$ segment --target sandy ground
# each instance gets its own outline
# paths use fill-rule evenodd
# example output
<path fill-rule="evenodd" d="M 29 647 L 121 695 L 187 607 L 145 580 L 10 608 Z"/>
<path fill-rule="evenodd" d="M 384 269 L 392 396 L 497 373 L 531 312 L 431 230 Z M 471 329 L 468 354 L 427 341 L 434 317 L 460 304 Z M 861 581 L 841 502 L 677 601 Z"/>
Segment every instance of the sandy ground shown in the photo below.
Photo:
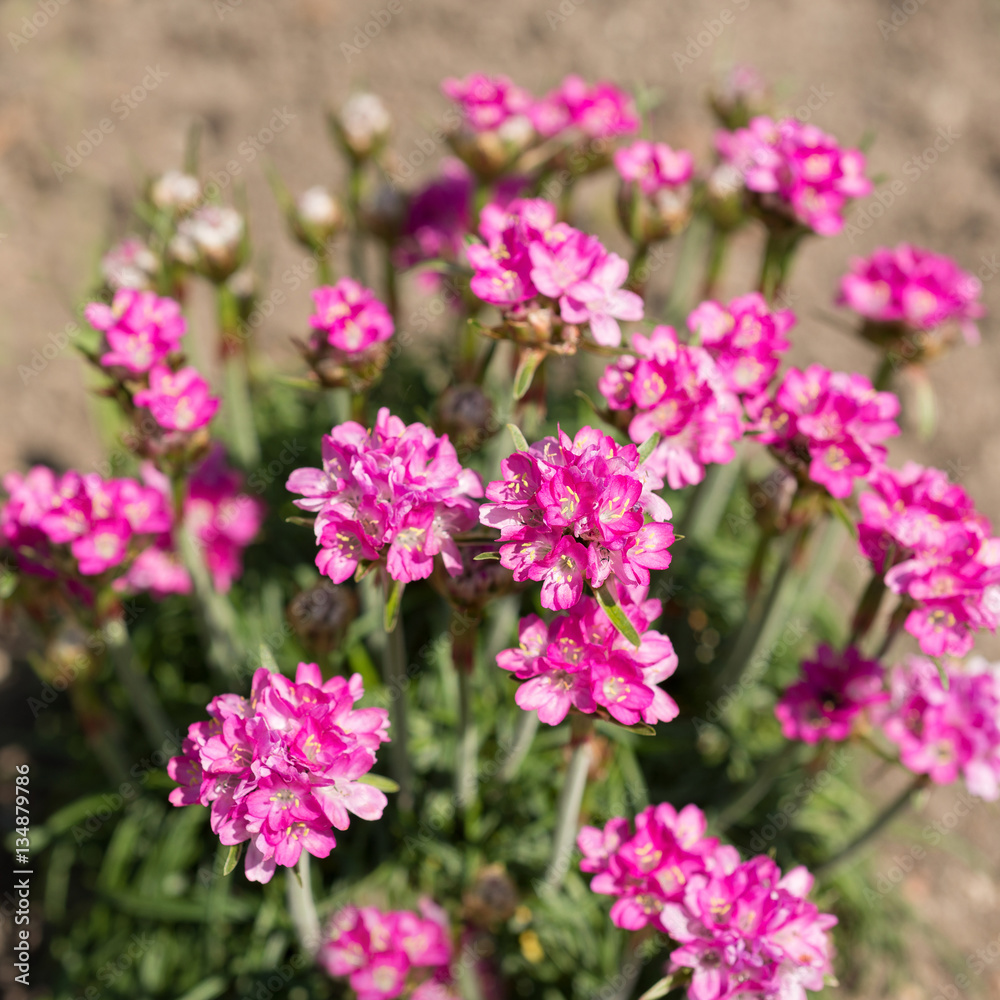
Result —
<path fill-rule="evenodd" d="M 272 162 L 294 189 L 338 180 L 340 167 L 323 134 L 323 111 L 362 84 L 382 93 L 398 121 L 396 147 L 406 156 L 427 147 L 447 108 L 437 89 L 441 77 L 478 70 L 507 73 L 539 93 L 570 72 L 656 88 L 664 98 L 655 120 L 657 135 L 705 155 L 712 133 L 701 98 L 712 75 L 737 60 L 753 63 L 778 83 L 790 109 L 812 99 L 817 123 L 850 142 L 873 130 L 872 171 L 904 185 L 891 204 L 851 219 L 861 232 L 807 245 L 791 288 L 802 317 L 797 333 L 797 358 L 870 371 L 870 352 L 824 318 L 847 256 L 907 238 L 951 255 L 984 278 L 989 313 L 1000 316 L 1000 218 L 1000 6 L 986 0 L 816 3 L 811 0 L 658 0 L 513 0 L 491 5 L 444 0 L 399 0 L 390 16 L 383 0 L 284 0 L 159 0 L 152 4 L 117 0 L 8 0 L 0 10 L 0 355 L 0 470 L 40 459 L 90 468 L 101 454 L 77 358 L 60 343 L 109 237 L 123 234 L 129 201 L 143 176 L 180 164 L 186 129 L 195 118 L 204 122 L 204 168 L 216 172 L 235 160 L 245 187 L 268 286 L 289 289 L 284 276 L 302 257 L 286 237 L 260 166 Z M 933 368 L 943 418 L 936 438 L 925 445 L 909 432 L 894 449 L 896 458 L 912 457 L 951 469 L 995 520 L 1000 518 L 1000 343 L 994 319 L 986 319 L 982 347 L 955 351 Z M 997 810 L 981 804 L 900 886 L 936 934 L 968 954 L 999 940 Z M 309 304 L 304 286 L 277 310 L 261 336 L 280 366 L 295 367 L 286 337 L 302 329 Z M 929 1000 L 954 983 L 955 971 L 915 956 L 911 984 L 897 997 Z M 1000 996 L 1000 959 L 958 991 Z M 55 168 L 95 129 L 102 139 L 69 173 Z M 353 41 L 374 10 L 384 25 L 362 50 Z M 246 141 L 284 121 L 259 156 Z M 951 799 L 943 792 L 929 809 L 945 815 Z"/>

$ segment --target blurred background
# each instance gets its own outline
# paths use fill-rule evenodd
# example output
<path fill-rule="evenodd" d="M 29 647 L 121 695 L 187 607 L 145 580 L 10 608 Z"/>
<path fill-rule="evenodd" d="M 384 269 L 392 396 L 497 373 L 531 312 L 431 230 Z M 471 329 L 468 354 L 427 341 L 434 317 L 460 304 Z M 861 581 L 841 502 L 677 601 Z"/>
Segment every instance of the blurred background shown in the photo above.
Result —
<path fill-rule="evenodd" d="M 289 0 L 277 5 L 256 0 L 5 0 L 0 15 L 0 471 L 41 461 L 90 469 L 103 454 L 81 363 L 63 335 L 96 278 L 99 258 L 111 240 L 127 234 L 131 201 L 149 175 L 182 165 L 186 136 L 195 121 L 202 126 L 201 173 L 247 202 L 264 298 L 280 289 L 259 341 L 280 370 L 301 370 L 288 338 L 306 332 L 309 283 L 294 280 L 303 252 L 288 239 L 265 174 L 272 165 L 295 193 L 315 183 L 340 184 L 342 165 L 326 138 L 324 113 L 361 86 L 381 94 L 396 120 L 394 147 L 415 170 L 411 183 L 430 173 L 444 151 L 439 137 L 448 105 L 438 89 L 442 77 L 478 71 L 507 74 L 537 94 L 545 92 L 570 72 L 656 93 L 652 136 L 693 151 L 702 163 L 710 155 L 714 124 L 704 101 L 707 88 L 736 62 L 753 65 L 771 81 L 786 110 L 806 109 L 814 122 L 850 146 L 871 135 L 870 170 L 883 194 L 852 208 L 845 234 L 806 242 L 792 277 L 790 299 L 799 316 L 793 359 L 870 373 L 875 354 L 836 320 L 832 299 L 849 256 L 906 240 L 952 256 L 984 282 L 983 344 L 958 348 L 934 364 L 932 375 L 940 410 L 938 431 L 926 442 L 910 429 L 892 448 L 895 463 L 910 457 L 948 470 L 996 523 L 1000 517 L 1000 336 L 1000 162 L 1000 4 L 984 0 L 961 3 L 780 0 L 615 0 L 513 0 L 491 5 L 436 0 Z M 943 818 L 957 828 L 907 873 L 899 889 L 929 930 L 946 939 L 960 957 L 994 949 L 967 991 L 1000 996 L 1000 842 L 996 836 L 997 810 L 981 803 L 956 820 L 955 795 L 939 790 L 924 813 L 898 825 L 882 850 L 885 872 L 916 843 L 926 845 L 925 824 Z M 900 1000 L 955 996 L 957 969 L 915 946 Z M 727 294 L 745 290 L 759 251 L 752 233 L 736 243 Z"/>

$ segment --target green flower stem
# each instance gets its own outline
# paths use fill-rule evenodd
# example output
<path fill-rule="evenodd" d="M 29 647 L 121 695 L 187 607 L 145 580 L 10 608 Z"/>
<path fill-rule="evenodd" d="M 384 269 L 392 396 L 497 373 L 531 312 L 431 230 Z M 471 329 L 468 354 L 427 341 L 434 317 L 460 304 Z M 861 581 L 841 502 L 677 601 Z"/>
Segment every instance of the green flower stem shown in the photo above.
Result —
<path fill-rule="evenodd" d="M 557 821 L 550 861 L 544 877 L 544 883 L 548 889 L 557 889 L 563 882 L 576 841 L 578 823 L 589 770 L 592 760 L 592 746 L 589 738 L 593 727 L 592 717 L 573 714 L 571 718 L 572 734 L 571 743 L 574 747 L 558 803 Z"/>
<path fill-rule="evenodd" d="M 414 806 L 414 778 L 408 747 L 408 718 L 406 696 L 408 681 L 406 670 L 406 647 L 402 615 L 400 614 L 394 629 L 387 634 L 384 655 L 384 680 L 387 685 L 390 699 L 391 741 L 389 745 L 393 776 L 399 787 L 397 802 L 401 812 L 412 813 Z"/>
<path fill-rule="evenodd" d="M 848 646 L 855 646 L 866 636 L 876 619 L 886 591 L 885 578 L 879 573 L 875 573 L 872 577 L 860 598 L 851 622 L 851 633 L 848 642 Z"/>
<path fill-rule="evenodd" d="M 643 274 L 647 270 L 650 248 L 650 243 L 638 243 L 631 259 L 626 287 L 637 294 L 644 296 L 649 274 Z"/>
<path fill-rule="evenodd" d="M 313 957 L 319 949 L 321 938 L 320 924 L 312 889 L 310 866 L 311 855 L 307 851 L 303 850 L 296 868 L 287 872 L 287 905 L 301 948 L 308 956 Z"/>
<path fill-rule="evenodd" d="M 223 404 L 226 409 L 229 437 L 238 461 L 244 469 L 251 470 L 260 465 L 261 455 L 259 442 L 254 421 L 247 366 L 245 356 L 240 353 L 227 355 L 224 361 L 224 391 Z"/>
<path fill-rule="evenodd" d="M 516 777 L 521 765 L 528 755 L 540 724 L 537 712 L 519 711 L 518 722 L 512 739 L 509 745 L 509 754 L 497 774 L 497 780 L 502 783 L 508 783 Z"/>
<path fill-rule="evenodd" d="M 791 267 L 799 242 L 806 233 L 800 229 L 769 229 L 762 262 L 758 288 L 769 303 L 773 303 L 783 290 L 789 278 Z"/>
<path fill-rule="evenodd" d="M 701 295 L 702 300 L 712 299 L 716 298 L 726 259 L 730 235 L 730 231 L 713 224 L 709 240 L 708 261 L 705 278 Z"/>
<path fill-rule="evenodd" d="M 873 388 L 878 391 L 890 391 L 896 369 L 897 361 L 889 351 L 883 354 L 877 369 L 872 378 Z"/>
<path fill-rule="evenodd" d="M 456 664 L 458 685 L 458 729 L 456 745 L 455 789 L 456 805 L 460 814 L 466 814 L 473 808 L 477 795 L 477 783 L 478 740 L 474 715 L 472 710 L 471 671 L 464 669 L 461 664 Z"/>
<path fill-rule="evenodd" d="M 360 214 L 361 197 L 363 185 L 363 165 L 361 161 L 352 158 L 349 171 L 347 205 L 350 216 L 349 251 L 350 268 L 353 277 L 363 284 L 367 284 L 365 277 L 364 242 Z"/>
<path fill-rule="evenodd" d="M 700 214 L 695 216 L 683 235 L 676 269 L 666 311 L 666 320 L 680 325 L 693 307 L 699 284 L 700 263 L 704 256 L 705 246 L 709 236 L 709 220 Z"/>
<path fill-rule="evenodd" d="M 154 686 L 145 675 L 136 669 L 134 652 L 126 624 L 117 618 L 106 623 L 104 630 L 109 655 L 118 678 L 127 693 L 131 705 L 143 726 L 151 746 L 159 749 L 171 731 L 170 720 L 163 708 Z"/>
<path fill-rule="evenodd" d="M 908 807 L 915 795 L 927 785 L 929 780 L 928 775 L 917 775 L 898 796 L 887 805 L 872 821 L 867 827 L 843 848 L 826 861 L 812 871 L 816 876 L 825 875 L 846 861 L 875 837 L 894 819 Z"/>

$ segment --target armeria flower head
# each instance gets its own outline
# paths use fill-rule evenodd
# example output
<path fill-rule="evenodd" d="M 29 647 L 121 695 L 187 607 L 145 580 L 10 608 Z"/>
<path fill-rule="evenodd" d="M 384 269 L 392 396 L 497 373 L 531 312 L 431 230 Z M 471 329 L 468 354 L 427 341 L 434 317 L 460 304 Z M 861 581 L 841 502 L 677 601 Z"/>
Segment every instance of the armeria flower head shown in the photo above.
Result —
<path fill-rule="evenodd" d="M 514 116 L 527 114 L 533 100 L 529 92 L 513 83 L 507 76 L 499 75 L 471 74 L 463 80 L 448 78 L 441 83 L 443 93 L 458 105 L 469 128 L 475 132 L 483 132 L 497 129 Z"/>
<path fill-rule="evenodd" d="M 616 346 L 622 341 L 619 320 L 639 320 L 643 314 L 642 298 L 624 288 L 629 264 L 616 254 L 608 253 L 596 238 L 558 221 L 555 205 L 540 199 L 516 199 L 506 206 L 489 205 L 483 210 L 480 227 L 487 244 L 469 244 L 465 253 L 474 271 L 470 290 L 482 300 L 497 306 L 506 317 L 523 321 L 531 309 L 549 308 L 564 323 L 576 326 L 588 323 L 593 337 L 601 345 Z"/>
<path fill-rule="evenodd" d="M 835 915 L 822 913 L 806 898 L 815 880 L 803 866 L 784 874 L 768 856 L 759 856 L 737 865 L 717 865 L 715 869 L 690 876 L 681 901 L 667 903 L 660 915 L 660 924 L 680 946 L 670 954 L 669 972 L 690 968 L 692 976 L 687 995 L 694 1000 L 732 1000 L 738 997 L 765 1000 L 779 996 L 804 1000 L 806 991 L 823 990 L 826 976 L 832 973 L 830 930 L 837 922 Z"/>
<path fill-rule="evenodd" d="M 526 711 L 537 711 L 541 721 L 554 726 L 563 721 L 571 708 L 587 714 L 598 712 L 626 725 L 672 721 L 680 711 L 675 703 L 658 685 L 675 671 L 678 661 L 669 638 L 648 628 L 661 612 L 661 601 L 647 600 L 645 587 L 624 591 L 623 610 L 641 635 L 639 650 L 621 636 L 594 598 L 582 597 L 567 614 L 559 616 L 547 625 L 534 614 L 520 620 L 518 648 L 501 651 L 496 663 L 522 681 L 515 696 L 517 704 Z"/>
<path fill-rule="evenodd" d="M 604 139 L 635 133 L 639 128 L 640 122 L 630 95 L 606 80 L 589 86 L 580 76 L 570 75 L 565 78 L 558 88 L 533 103 L 528 112 L 536 131 L 542 136 L 551 137 L 570 129 L 576 129 L 590 139 Z"/>
<path fill-rule="evenodd" d="M 598 589 L 612 576 L 625 585 L 649 585 L 649 570 L 668 567 L 674 530 L 666 522 L 671 515 L 669 505 L 652 491 L 662 487 L 662 480 L 641 461 L 636 445 L 619 446 L 613 439 L 590 427 L 584 427 L 572 439 L 561 430 L 559 439 L 547 438 L 502 460 L 503 479 L 489 483 L 485 493 L 490 501 L 479 510 L 482 523 L 501 530 L 501 563 L 513 571 L 516 582 L 530 579 L 542 583 L 541 600 L 544 607 L 566 611 L 580 601 L 585 580 Z"/>
<path fill-rule="evenodd" d="M 836 139 L 814 125 L 787 118 L 776 121 L 766 116 L 757 116 L 744 128 L 716 133 L 716 146 L 724 162 L 739 171 L 748 190 L 755 193 L 760 209 L 765 213 L 775 213 L 823 236 L 837 235 L 844 227 L 844 210 L 849 200 L 870 194 L 873 185 L 865 175 L 865 156 L 858 150 L 841 148 Z"/>
<path fill-rule="evenodd" d="M 904 627 L 919 640 L 922 651 L 931 656 L 964 656 L 972 647 L 975 630 L 997 628 L 1000 623 L 1000 540 L 994 537 L 988 520 L 976 511 L 973 501 L 961 487 L 950 482 L 945 472 L 909 462 L 899 471 L 882 466 L 869 477 L 870 490 L 859 497 L 859 547 L 872 564 L 875 572 L 884 575 L 888 588 L 913 604 Z"/>
<path fill-rule="evenodd" d="M 115 292 L 124 289 L 149 290 L 153 285 L 160 263 L 156 255 L 142 240 L 136 237 L 128 237 L 111 248 L 101 259 L 101 272 L 108 287 Z"/>
<path fill-rule="evenodd" d="M 226 846 L 249 841 L 245 869 L 249 880 L 269 882 L 277 866 L 294 867 L 303 851 L 325 858 L 336 845 L 333 829 L 347 830 L 351 815 L 371 821 L 380 818 L 387 803 L 384 793 L 359 780 L 374 766 L 378 746 L 387 740 L 388 713 L 385 709 L 353 707 L 364 693 L 361 677 L 323 679 L 317 664 L 299 663 L 294 681 L 262 668 L 255 672 L 250 699 L 230 693 L 216 697 L 208 704 L 209 721 L 192 724 L 182 745 L 182 754 L 170 760 L 167 773 L 181 786 L 170 793 L 170 801 L 177 806 L 200 803 L 211 808 L 211 827 Z"/>
<path fill-rule="evenodd" d="M 883 442 L 900 431 L 895 419 L 899 412 L 899 399 L 891 393 L 875 391 L 868 379 L 861 375 L 832 372 L 820 365 L 812 365 L 804 371 L 793 367 L 787 370 L 772 400 L 764 396 L 758 398 L 751 409 L 758 420 L 760 439 L 791 465 L 801 467 L 813 481 L 825 487 L 833 497 L 843 498 L 851 494 L 855 480 L 866 476 L 885 462 L 886 452 Z"/>
<path fill-rule="evenodd" d="M 731 391 L 745 399 L 751 399 L 765 391 L 778 369 L 782 356 L 790 347 L 786 334 L 796 321 L 794 313 L 787 309 L 772 311 L 761 294 L 754 292 L 733 299 L 725 306 L 714 300 L 703 301 L 688 317 L 687 325 L 718 365 Z"/>
<path fill-rule="evenodd" d="M 474 179 L 467 167 L 458 159 L 447 157 L 440 163 L 440 173 L 412 195 L 408 200 L 400 245 L 394 252 L 394 258 L 403 267 L 409 267 L 421 261 L 443 258 L 452 261 L 460 256 L 465 236 L 472 227 Z"/>
<path fill-rule="evenodd" d="M 84 475 L 71 471 L 59 477 L 44 467 L 35 467 L 26 474 L 8 473 L 3 481 L 10 498 L 0 507 L 0 531 L 7 547 L 12 550 L 22 571 L 51 578 L 94 577 L 110 574 L 112 578 L 121 576 L 136 555 L 170 527 L 169 509 L 159 492 L 128 478 L 106 480 L 94 473 Z"/>
<path fill-rule="evenodd" d="M 195 368 L 188 366 L 175 372 L 165 365 L 160 364 L 153 367 L 149 373 L 149 387 L 136 392 L 133 397 L 134 405 L 148 408 L 159 426 L 169 431 L 191 432 L 206 426 L 213 419 L 221 401 L 211 395 L 208 383 Z"/>
<path fill-rule="evenodd" d="M 99 302 L 90 303 L 84 310 L 85 317 L 94 328 L 103 332 L 108 348 L 100 359 L 102 365 L 108 368 L 120 367 L 132 374 L 143 374 L 164 361 L 169 354 L 178 350 L 187 325 L 178 305 L 173 299 L 159 297 L 154 292 L 124 287 L 115 293 L 111 306 Z"/>
<path fill-rule="evenodd" d="M 673 490 L 703 480 L 707 464 L 726 464 L 735 457 L 734 445 L 742 437 L 743 419 L 739 399 L 730 389 L 708 351 L 701 347 L 680 344 L 672 327 L 658 326 L 648 336 L 636 333 L 632 337 L 632 346 L 637 356 L 624 355 L 608 367 L 598 384 L 611 409 L 629 416 L 628 433 L 633 442 L 640 444 L 657 432 L 662 438 L 646 461 L 647 468 L 666 480 Z"/>
<path fill-rule="evenodd" d="M 614 166 L 623 181 L 636 184 L 643 194 L 650 196 L 665 188 L 675 188 L 688 183 L 693 175 L 693 157 L 687 150 L 675 151 L 665 143 L 653 143 L 646 140 L 637 140 L 632 145 L 620 148 L 614 153 Z"/>
<path fill-rule="evenodd" d="M 317 959 L 332 977 L 347 977 L 359 1000 L 390 1000 L 406 992 L 411 998 L 445 996 L 451 980 L 450 965 L 453 955 L 447 918 L 443 910 L 427 898 L 420 903 L 421 914 L 410 911 L 382 911 L 374 907 L 347 907 L 334 914 Z"/>
<path fill-rule="evenodd" d="M 947 324 L 957 324 L 968 343 L 978 343 L 979 333 L 975 321 L 986 313 L 980 301 L 981 284 L 974 276 L 964 271 L 950 258 L 910 244 L 902 243 L 894 248 L 879 247 L 869 257 L 852 259 L 849 273 L 842 278 L 838 303 L 847 305 L 866 319 L 878 324 L 899 325 L 910 332 L 931 332 Z"/>
<path fill-rule="evenodd" d="M 388 309 L 376 298 L 375 293 L 349 277 L 343 277 L 334 286 L 322 286 L 312 291 L 316 312 L 308 319 L 314 329 L 323 333 L 331 347 L 349 354 L 362 352 L 376 344 L 390 339 L 394 331 L 394 323 Z"/>
<path fill-rule="evenodd" d="M 619 222 L 634 243 L 645 246 L 678 234 L 687 224 L 691 218 L 693 162 L 691 154 L 684 150 L 673 151 L 667 144 L 638 140 L 630 146 L 617 149 L 612 160 L 622 181 L 618 198 Z"/>
<path fill-rule="evenodd" d="M 891 672 L 889 704 L 880 712 L 879 720 L 885 735 L 899 747 L 901 763 L 914 773 L 927 775 L 935 784 L 948 784 L 963 776 L 970 793 L 989 801 L 1000 799 L 1000 666 L 975 656 L 964 664 L 945 659 L 943 668 L 947 681 L 943 683 L 940 669 L 931 661 L 919 656 L 913 656 Z"/>
<path fill-rule="evenodd" d="M 868 707 L 885 701 L 883 669 L 877 661 L 865 658 L 854 646 L 840 653 L 826 644 L 819 646 L 813 659 L 802 661 L 802 677 L 788 687 L 775 707 L 775 712 L 786 738 L 813 744 L 821 740 L 842 741 L 850 737 L 857 717 Z"/>
<path fill-rule="evenodd" d="M 429 577 L 437 554 L 451 576 L 461 572 L 462 560 L 453 536 L 477 524 L 478 504 L 471 498 L 483 495 L 479 475 L 462 467 L 447 436 L 438 437 L 423 423 L 407 425 L 382 407 L 371 432 L 353 422 L 338 425 L 323 440 L 323 469 L 299 468 L 289 477 L 287 489 L 304 497 L 294 502 L 300 508 L 318 513 L 314 528 L 320 549 L 316 565 L 337 584 L 351 577 L 361 561 L 383 561 L 391 578 L 405 582 Z"/>

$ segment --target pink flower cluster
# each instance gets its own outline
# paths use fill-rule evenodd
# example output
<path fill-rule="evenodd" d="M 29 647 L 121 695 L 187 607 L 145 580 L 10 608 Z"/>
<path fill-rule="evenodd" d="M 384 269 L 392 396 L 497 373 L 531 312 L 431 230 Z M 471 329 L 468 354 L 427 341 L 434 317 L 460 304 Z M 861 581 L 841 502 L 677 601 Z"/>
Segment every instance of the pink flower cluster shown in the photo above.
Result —
<path fill-rule="evenodd" d="M 180 349 L 180 343 L 186 329 L 186 323 L 177 302 L 168 298 L 162 298 L 150 291 L 123 288 L 115 293 L 111 306 L 95 301 L 85 307 L 84 314 L 90 325 L 103 333 L 108 348 L 100 359 L 102 365 L 108 369 L 123 368 L 133 376 L 147 373 Z"/>
<path fill-rule="evenodd" d="M 527 312 L 533 300 L 546 299 L 566 324 L 588 325 L 595 342 L 612 347 L 621 344 L 620 320 L 640 320 L 643 315 L 642 298 L 623 288 L 628 276 L 628 263 L 617 254 L 607 252 L 597 238 L 558 221 L 556 206 L 542 199 L 514 200 L 506 208 L 487 206 L 482 213 L 480 231 L 487 243 L 466 246 L 466 255 L 475 272 L 470 285 L 474 295 L 506 312 Z"/>
<path fill-rule="evenodd" d="M 898 471 L 883 466 L 869 478 L 870 490 L 859 497 L 859 543 L 862 553 L 872 561 L 875 571 L 884 575 L 888 589 L 916 604 L 906 619 L 905 628 L 918 639 L 924 654 L 962 656 L 972 648 L 974 631 L 981 629 L 995 630 L 1000 622 L 1000 539 L 994 537 L 988 520 L 977 512 L 971 498 L 942 471 L 909 462 Z"/>
<path fill-rule="evenodd" d="M 926 774 L 936 784 L 952 783 L 962 774 L 970 793 L 989 801 L 1000 799 L 1000 667 L 975 656 L 963 665 L 950 661 L 945 662 L 947 685 L 943 684 L 938 666 L 923 657 L 915 656 L 891 672 L 890 703 L 879 718 L 885 735 L 899 746 L 901 762 L 915 774 Z"/>
<path fill-rule="evenodd" d="M 382 911 L 374 907 L 347 907 L 335 915 L 318 956 L 319 962 L 332 977 L 347 977 L 359 1000 L 392 1000 L 405 992 L 409 1000 L 442 1000 L 453 995 L 449 988 L 451 981 L 450 965 L 453 953 L 446 913 L 427 899 L 421 901 L 421 915 L 411 911 Z"/>
<path fill-rule="evenodd" d="M 508 77 L 473 74 L 462 80 L 448 78 L 442 84 L 442 91 L 460 107 L 465 122 L 470 130 L 477 133 L 496 130 L 512 119 L 523 116 L 527 118 L 540 137 L 550 138 L 573 128 L 592 138 L 608 138 L 637 131 L 639 123 L 631 97 L 611 83 L 601 82 L 590 86 L 580 77 L 573 75 L 566 77 L 560 86 L 541 99 L 536 99 L 526 90 L 512 83 Z"/>
<path fill-rule="evenodd" d="M 12 550 L 22 571 L 51 578 L 74 572 L 89 578 L 124 568 L 135 552 L 171 527 L 170 509 L 160 492 L 127 478 L 106 480 L 95 473 L 81 474 L 71 470 L 60 477 L 44 466 L 35 466 L 25 475 L 10 471 L 2 481 L 9 498 L 0 508 L 0 529 L 6 547 Z"/>
<path fill-rule="evenodd" d="M 472 498 L 482 496 L 482 484 L 476 472 L 462 468 L 447 435 L 438 437 L 425 424 L 406 425 L 382 407 L 371 432 L 353 421 L 336 426 L 323 440 L 323 469 L 305 468 L 292 472 L 286 487 L 304 498 L 294 502 L 302 509 L 318 512 L 314 528 L 321 550 L 316 559 L 317 567 L 337 584 L 346 581 L 363 561 L 383 560 L 392 579 L 404 582 L 427 578 L 433 569 L 434 557 L 440 554 L 446 571 L 454 577 L 462 571 L 462 559 L 452 535 L 472 528 L 478 522 L 478 506 Z"/>
<path fill-rule="evenodd" d="M 808 466 L 808 476 L 838 498 L 850 496 L 856 478 L 865 477 L 884 463 L 887 452 L 882 442 L 900 432 L 895 419 L 899 412 L 899 399 L 891 393 L 875 391 L 868 379 L 861 375 L 833 372 L 820 365 L 811 365 L 804 371 L 793 367 L 787 370 L 773 398 L 759 396 L 750 408 L 758 423 L 759 439 L 788 460 Z"/>
<path fill-rule="evenodd" d="M 525 711 L 537 711 L 541 722 L 558 726 L 572 708 L 587 714 L 602 710 L 624 725 L 672 721 L 680 712 L 675 702 L 658 685 L 674 673 L 678 660 L 669 638 L 648 628 L 661 615 L 661 601 L 646 599 L 646 588 L 619 588 L 624 612 L 640 634 L 641 644 L 638 650 L 620 635 L 594 598 L 586 597 L 547 625 L 534 614 L 520 620 L 519 647 L 502 651 L 497 657 L 498 666 L 513 673 L 522 682 L 514 698 Z"/>
<path fill-rule="evenodd" d="M 663 190 L 679 187 L 688 183 L 693 175 L 693 157 L 687 150 L 675 151 L 665 143 L 653 143 L 646 140 L 638 140 L 630 146 L 617 150 L 614 155 L 614 166 L 624 182 L 637 184 L 640 191 L 647 196 L 652 196 Z"/>
<path fill-rule="evenodd" d="M 821 990 L 831 967 L 832 948 L 828 932 L 837 920 L 805 899 L 814 880 L 802 866 L 783 875 L 771 858 L 761 855 L 741 863 L 737 850 L 705 836 L 706 822 L 702 812 L 691 804 L 678 812 L 667 803 L 645 809 L 635 818 L 634 833 L 627 819 L 613 819 L 603 828 L 583 827 L 577 842 L 584 855 L 581 870 L 595 874 L 590 887 L 596 892 L 617 897 L 611 909 L 611 919 L 617 926 L 634 931 L 650 925 L 668 934 L 680 945 L 671 953 L 669 970 L 691 969 L 693 974 L 687 995 L 694 1000 L 732 1000 L 742 998 L 804 1000 L 806 990 Z"/>
<path fill-rule="evenodd" d="M 734 445 L 742 436 L 743 414 L 739 399 L 730 389 L 715 362 L 705 348 L 680 344 L 673 327 L 658 326 L 648 335 L 634 333 L 630 341 L 637 356 L 624 355 L 608 367 L 597 384 L 612 411 L 634 411 L 627 429 L 631 440 L 639 445 L 657 432 L 662 438 L 647 460 L 647 467 L 666 481 L 673 490 L 702 481 L 707 464 L 726 464 L 735 457 Z"/>
<path fill-rule="evenodd" d="M 308 319 L 312 327 L 324 335 L 329 346 L 348 354 L 356 354 L 392 337 L 394 330 L 394 322 L 388 309 L 375 297 L 375 293 L 349 277 L 343 277 L 332 286 L 321 286 L 312 291 L 316 312 Z"/>
<path fill-rule="evenodd" d="M 714 359 L 732 392 L 747 400 L 752 399 L 765 391 L 778 369 L 782 356 L 790 347 L 786 334 L 796 321 L 794 313 L 788 309 L 771 311 L 762 294 L 754 292 L 735 298 L 726 306 L 712 300 L 702 302 L 688 317 L 687 324 L 700 343 Z"/>
<path fill-rule="evenodd" d="M 85 317 L 94 328 L 103 332 L 107 348 L 99 361 L 112 375 L 123 372 L 129 380 L 144 376 L 145 386 L 132 393 L 135 406 L 148 408 L 157 424 L 167 431 L 192 432 L 206 426 L 217 412 L 221 401 L 211 396 L 208 382 L 191 366 L 174 371 L 168 360 L 179 351 L 186 324 L 178 304 L 172 299 L 159 297 L 151 291 L 123 288 L 116 292 L 111 306 L 98 302 L 90 303 L 84 310 Z"/>
<path fill-rule="evenodd" d="M 245 870 L 250 881 L 269 882 L 277 866 L 294 867 L 304 850 L 316 857 L 326 857 L 337 844 L 332 829 L 347 830 L 351 814 L 367 820 L 379 820 L 388 801 L 382 792 L 360 780 L 374 765 L 378 746 L 387 740 L 388 712 L 380 708 L 353 708 L 363 694 L 361 676 L 335 677 L 324 682 L 317 664 L 299 663 L 294 681 L 260 667 L 254 674 L 250 699 L 233 694 L 218 695 L 207 707 L 211 720 L 190 725 L 180 755 L 170 760 L 167 773 L 181 786 L 169 794 L 175 807 L 198 803 L 211 808 L 211 828 L 225 845 L 248 843 Z"/>
<path fill-rule="evenodd" d="M 175 549 L 170 480 L 148 463 L 142 467 L 143 484 L 131 479 L 103 480 L 99 475 L 69 472 L 59 478 L 47 467 L 37 466 L 24 475 L 9 473 L 3 480 L 10 499 L 0 508 L 0 531 L 24 572 L 51 577 L 71 570 L 92 577 L 116 569 L 115 589 L 132 592 L 148 591 L 157 597 L 191 591 L 191 580 Z M 242 570 L 242 551 L 258 533 L 264 512 L 263 503 L 239 492 L 242 477 L 226 466 L 224 450 L 218 445 L 191 473 L 183 509 L 185 523 L 203 547 L 204 558 L 217 590 L 226 592 Z"/>
<path fill-rule="evenodd" d="M 879 323 L 900 324 L 914 331 L 929 331 L 951 321 L 957 321 L 968 343 L 978 343 L 979 333 L 974 321 L 985 313 L 979 300 L 982 285 L 975 277 L 964 271 L 950 258 L 910 244 L 902 243 L 895 248 L 878 248 L 867 258 L 853 258 L 849 273 L 842 278 L 838 302 L 847 305 L 865 318 Z"/>
<path fill-rule="evenodd" d="M 732 131 L 720 130 L 716 135 L 716 146 L 724 162 L 738 170 L 749 190 L 759 195 L 762 208 L 789 216 L 803 226 L 823 236 L 837 235 L 844 226 L 844 209 L 849 200 L 871 193 L 872 183 L 865 175 L 866 159 L 859 150 L 840 148 L 836 139 L 815 126 L 790 118 L 775 121 L 766 115 L 752 118 L 748 127 Z"/>
<path fill-rule="evenodd" d="M 501 530 L 500 563 L 513 571 L 515 580 L 542 582 L 541 603 L 548 609 L 569 610 L 581 599 L 585 580 L 598 589 L 612 576 L 625 585 L 649 585 L 649 569 L 665 569 L 671 562 L 669 547 L 674 541 L 673 528 L 665 522 L 672 515 L 668 504 L 653 492 L 664 483 L 642 463 L 635 445 L 619 446 L 613 439 L 590 427 L 583 427 L 572 440 L 561 430 L 559 440 L 547 438 L 502 460 L 503 479 L 489 483 L 485 491 L 488 502 L 479 510 L 482 524 Z"/>
<path fill-rule="evenodd" d="M 824 643 L 817 649 L 814 659 L 802 661 L 802 677 L 787 688 L 774 709 L 785 738 L 815 744 L 822 740 L 843 741 L 850 737 L 856 719 L 865 709 L 886 701 L 883 669 L 877 661 L 865 658 L 854 646 L 840 653 Z"/>

